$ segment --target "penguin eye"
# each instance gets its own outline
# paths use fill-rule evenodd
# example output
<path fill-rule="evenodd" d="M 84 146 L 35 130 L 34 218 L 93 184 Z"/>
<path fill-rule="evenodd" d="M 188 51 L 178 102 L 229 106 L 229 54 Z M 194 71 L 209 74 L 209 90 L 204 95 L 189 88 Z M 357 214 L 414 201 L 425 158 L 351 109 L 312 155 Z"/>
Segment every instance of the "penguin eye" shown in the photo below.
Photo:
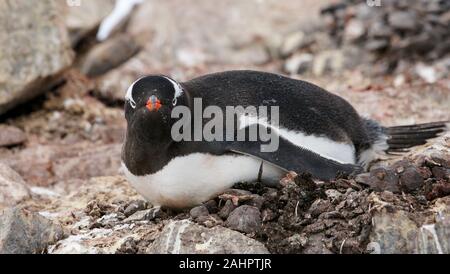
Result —
<path fill-rule="evenodd" d="M 177 98 L 174 98 L 172 101 L 172 105 L 175 106 L 177 105 Z"/>

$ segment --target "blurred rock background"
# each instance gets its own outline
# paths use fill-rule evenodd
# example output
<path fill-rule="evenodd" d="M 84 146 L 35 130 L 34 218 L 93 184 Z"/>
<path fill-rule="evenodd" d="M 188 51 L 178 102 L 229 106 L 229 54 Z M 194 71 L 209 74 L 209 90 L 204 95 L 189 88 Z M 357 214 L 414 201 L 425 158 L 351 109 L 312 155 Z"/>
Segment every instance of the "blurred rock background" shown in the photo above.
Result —
<path fill-rule="evenodd" d="M 156 214 L 128 185 L 120 175 L 120 151 L 126 125 L 122 109 L 126 88 L 139 76 L 155 73 L 170 75 L 180 81 L 211 72 L 235 69 L 254 69 L 279 73 L 315 83 L 349 100 L 360 113 L 388 125 L 406 124 L 450 119 L 450 3 L 442 0 L 382 0 L 378 1 L 286 0 L 194 0 L 145 0 L 133 6 L 130 13 L 114 28 L 107 40 L 99 41 L 97 35 L 100 26 L 115 10 L 116 0 L 5 0 L 0 2 L 0 208 L 6 210 L 0 217 L 0 253 L 72 253 L 107 253 L 238 252 L 229 242 L 248 242 L 247 253 L 362 253 L 366 252 L 403 253 L 449 253 L 450 225 L 443 216 L 449 212 L 450 178 L 449 139 L 447 135 L 406 155 L 407 162 L 397 163 L 403 156 L 382 163 L 382 170 L 371 171 L 366 179 L 352 179 L 320 185 L 318 189 L 310 190 L 303 184 L 291 180 L 291 195 L 282 189 L 240 189 L 242 200 L 235 203 L 219 197 L 193 212 Z M 164 249 L 159 243 L 169 237 L 170 227 L 182 234 L 183 246 Z M 278 201 L 305 191 L 312 198 L 303 201 L 301 210 Z M 45 236 L 21 242 L 15 231 L 39 232 Z M 204 235 L 222 235 L 208 246 Z M 400 194 L 405 185 L 410 187 L 406 196 Z M 404 237 L 408 233 L 416 240 L 408 242 Z M 390 222 L 394 218 L 403 222 Z"/>

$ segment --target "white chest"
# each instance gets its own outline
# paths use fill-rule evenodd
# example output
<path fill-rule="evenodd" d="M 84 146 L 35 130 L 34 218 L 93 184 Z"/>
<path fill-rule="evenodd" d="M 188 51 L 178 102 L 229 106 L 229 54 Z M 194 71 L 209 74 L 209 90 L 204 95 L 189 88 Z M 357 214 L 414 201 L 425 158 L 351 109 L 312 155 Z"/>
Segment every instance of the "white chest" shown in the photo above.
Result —
<path fill-rule="evenodd" d="M 161 170 L 153 174 L 142 176 L 134 176 L 122 162 L 122 166 L 126 177 L 135 189 L 155 206 L 165 206 L 173 208 L 182 208 L 197 205 L 208 200 L 223 191 L 231 187 L 235 183 L 243 181 L 253 181 L 257 179 L 260 168 L 261 161 L 248 156 L 234 155 L 227 155 L 217 156 L 209 154 L 195 153 L 186 156 L 175 158 L 171 161 Z M 267 181 L 277 181 L 282 177 L 283 173 L 281 170 L 268 164 L 264 164 L 262 178 Z"/>

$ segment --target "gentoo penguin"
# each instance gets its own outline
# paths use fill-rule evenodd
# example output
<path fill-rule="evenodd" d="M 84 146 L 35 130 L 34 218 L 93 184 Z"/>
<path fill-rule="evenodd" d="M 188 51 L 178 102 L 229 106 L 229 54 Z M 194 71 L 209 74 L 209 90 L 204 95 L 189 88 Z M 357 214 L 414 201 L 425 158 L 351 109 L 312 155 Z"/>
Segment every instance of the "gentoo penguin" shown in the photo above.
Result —
<path fill-rule="evenodd" d="M 312 84 L 275 74 L 253 71 L 229 71 L 211 74 L 181 83 L 167 76 L 157 75 L 143 77 L 134 82 L 126 92 L 125 115 L 128 127 L 122 153 L 122 167 L 127 179 L 137 190 L 154 205 L 172 208 L 184 208 L 197 205 L 215 196 L 238 182 L 259 180 L 269 183 L 277 182 L 288 171 L 307 172 L 316 178 L 325 180 L 332 179 L 339 173 L 356 173 L 369 165 L 380 153 L 399 152 L 416 145 L 424 144 L 428 138 L 434 137 L 445 130 L 445 122 L 386 128 L 374 121 L 361 117 L 350 104 L 340 97 Z M 172 128 L 177 121 L 171 113 L 180 106 L 194 114 L 195 101 L 200 98 L 204 107 L 213 106 L 225 112 L 228 106 L 278 106 L 279 118 L 276 128 L 268 123 L 269 119 L 245 124 L 249 129 L 253 125 L 270 127 L 279 139 L 278 150 L 270 152 L 260 151 L 260 140 L 193 140 L 174 140 Z M 208 119 L 202 119 L 203 126 Z M 237 122 L 234 131 L 238 130 Z"/>

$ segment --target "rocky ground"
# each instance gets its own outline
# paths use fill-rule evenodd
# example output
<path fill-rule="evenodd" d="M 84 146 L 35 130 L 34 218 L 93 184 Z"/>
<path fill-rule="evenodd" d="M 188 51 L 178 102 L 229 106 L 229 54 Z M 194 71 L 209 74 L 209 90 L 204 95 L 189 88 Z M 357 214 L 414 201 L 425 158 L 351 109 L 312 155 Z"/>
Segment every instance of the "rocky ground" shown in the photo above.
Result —
<path fill-rule="evenodd" d="M 407 5 L 383 1 L 383 7 L 371 7 L 350 1 L 329 5 L 329 1 L 250 0 L 246 1 L 158 1 L 148 0 L 134 10 L 129 20 L 116 29 L 112 37 L 101 43 L 94 39 L 100 22 L 114 8 L 114 0 L 83 1 L 81 6 L 67 7 L 66 1 L 44 0 L 31 9 L 26 6 L 27 0 L 0 2 L 0 40 L 4 54 L 0 54 L 0 203 L 0 253 L 450 253 L 450 134 L 446 134 L 403 155 L 392 155 L 374 164 L 369 172 L 353 178 L 342 177 L 329 182 L 315 181 L 305 174 L 288 174 L 275 189 L 254 182 L 240 183 L 226 193 L 198 207 L 181 212 L 155 209 L 134 191 L 123 178 L 119 169 L 121 144 L 126 126 L 122 109 L 124 92 L 137 76 L 152 73 L 165 73 L 182 80 L 210 72 L 231 69 L 248 68 L 282 73 L 315 83 L 347 99 L 362 114 L 388 125 L 406 124 L 450 119 L 450 89 L 448 43 L 450 29 L 441 27 L 449 22 L 449 8 L 444 1 L 414 1 Z M 37 22 L 29 29 L 30 21 Z"/>

